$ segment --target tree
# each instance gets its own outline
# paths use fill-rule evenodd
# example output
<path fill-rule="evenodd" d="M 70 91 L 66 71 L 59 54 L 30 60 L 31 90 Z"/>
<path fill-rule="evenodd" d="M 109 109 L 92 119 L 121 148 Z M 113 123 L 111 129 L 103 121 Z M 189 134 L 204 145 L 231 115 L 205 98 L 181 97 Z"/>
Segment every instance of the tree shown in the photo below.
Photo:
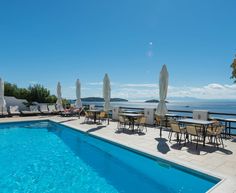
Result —
<path fill-rule="evenodd" d="M 25 88 L 18 88 L 16 91 L 14 96 L 19 99 L 28 99 L 30 94 L 29 90 Z"/>
<path fill-rule="evenodd" d="M 30 85 L 28 89 L 30 93 L 28 99 L 26 99 L 30 102 L 34 102 L 45 103 L 47 102 L 47 99 L 50 95 L 50 91 L 42 86 L 43 85 L 38 84 L 34 84 L 36 85 L 31 86 Z"/>
<path fill-rule="evenodd" d="M 231 65 L 232 71 L 231 79 L 234 79 L 234 83 L 236 83 L 236 57 Z"/>
<path fill-rule="evenodd" d="M 54 95 L 50 95 L 50 91 L 41 85 L 39 84 L 34 85 L 27 88 L 18 88 L 16 84 L 5 82 L 4 85 L 4 95 L 7 96 L 13 96 L 19 99 L 25 99 L 29 102 L 26 104 L 30 105 L 33 103 L 31 102 L 48 103 L 55 103 L 57 99 L 58 98 Z"/>
<path fill-rule="evenodd" d="M 7 82 L 4 82 L 4 95 L 7 96 L 15 96 L 18 88 L 16 84 L 12 84 Z"/>
<path fill-rule="evenodd" d="M 46 98 L 47 103 L 56 103 L 57 99 L 58 98 L 54 95 L 51 95 Z"/>

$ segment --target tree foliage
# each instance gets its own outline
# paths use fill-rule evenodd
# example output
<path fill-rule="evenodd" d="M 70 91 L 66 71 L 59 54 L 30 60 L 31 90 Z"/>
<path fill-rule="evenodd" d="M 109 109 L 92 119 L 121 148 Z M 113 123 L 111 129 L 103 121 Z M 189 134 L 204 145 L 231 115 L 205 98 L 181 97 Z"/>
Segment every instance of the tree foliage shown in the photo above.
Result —
<path fill-rule="evenodd" d="M 5 86 L 4 91 L 5 96 L 13 96 L 19 99 L 25 99 L 30 103 L 34 102 L 43 103 L 55 103 L 57 99 L 58 98 L 54 95 L 50 95 L 50 91 L 41 85 L 39 84 L 34 85 L 27 88 L 18 88 L 16 84 L 13 84 L 6 82 L 5 81 L 4 88 Z"/>
<path fill-rule="evenodd" d="M 231 79 L 234 79 L 235 84 L 236 82 L 236 57 L 231 65 L 232 70 Z"/>

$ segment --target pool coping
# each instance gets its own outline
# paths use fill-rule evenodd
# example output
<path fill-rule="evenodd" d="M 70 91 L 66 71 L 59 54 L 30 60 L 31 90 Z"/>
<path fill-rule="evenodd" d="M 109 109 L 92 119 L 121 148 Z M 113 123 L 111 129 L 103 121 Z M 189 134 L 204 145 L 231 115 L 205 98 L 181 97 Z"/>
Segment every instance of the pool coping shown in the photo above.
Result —
<path fill-rule="evenodd" d="M 230 176 L 226 176 L 221 174 L 204 169 L 194 165 L 190 165 L 185 162 L 181 162 L 176 160 L 159 155 L 155 155 L 151 152 L 146 150 L 139 147 L 127 146 L 132 144 L 126 144 L 121 141 L 114 140 L 106 136 L 101 136 L 101 134 L 97 133 L 89 133 L 83 130 L 82 130 L 77 126 L 71 125 L 66 122 L 62 123 L 58 120 L 51 118 L 46 117 L 42 119 L 28 120 L 23 120 L 5 121 L 0 123 L 0 124 L 9 123 L 30 122 L 34 122 L 47 121 L 55 123 L 69 128 L 80 132 L 93 137 L 98 138 L 107 142 L 126 149 L 132 151 L 132 152 L 140 154 L 150 158 L 151 159 L 160 161 L 162 160 L 168 163 L 172 164 L 178 168 L 183 170 L 186 172 L 187 169 L 190 169 L 190 173 L 194 173 L 196 175 L 202 175 L 204 178 L 204 174 L 210 178 L 215 178 L 220 180 L 219 182 L 207 191 L 207 193 L 214 193 L 223 192 L 221 191 L 227 192 L 228 187 L 226 182 L 230 183 Z M 234 178 L 232 178 L 231 181 L 234 181 Z M 231 192 L 234 192 L 233 188 Z"/>

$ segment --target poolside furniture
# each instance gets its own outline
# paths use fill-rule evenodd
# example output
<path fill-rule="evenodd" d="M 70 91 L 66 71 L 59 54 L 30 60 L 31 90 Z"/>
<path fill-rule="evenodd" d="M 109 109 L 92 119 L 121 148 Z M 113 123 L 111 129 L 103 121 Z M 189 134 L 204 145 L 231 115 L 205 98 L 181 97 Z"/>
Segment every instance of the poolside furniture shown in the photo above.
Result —
<path fill-rule="evenodd" d="M 56 106 L 54 105 L 48 105 L 48 110 L 50 114 L 58 114 L 59 112 L 56 108 Z"/>
<path fill-rule="evenodd" d="M 165 114 L 165 125 L 166 129 L 168 127 L 170 127 L 170 122 L 173 121 L 177 120 L 180 116 L 177 114 L 172 113 L 169 113 Z"/>
<path fill-rule="evenodd" d="M 12 116 L 16 115 L 20 115 L 21 114 L 19 110 L 19 106 L 9 106 L 9 114 Z"/>
<path fill-rule="evenodd" d="M 9 113 L 8 113 L 6 108 L 2 108 L 4 109 L 1 109 L 0 113 L 0 117 L 4 117 L 9 115 Z"/>
<path fill-rule="evenodd" d="M 104 110 L 96 109 L 90 109 L 86 111 L 90 113 L 94 116 L 93 117 L 94 123 L 96 123 L 97 119 L 99 113 L 103 111 Z"/>
<path fill-rule="evenodd" d="M 132 113 L 120 113 L 121 116 L 125 116 L 129 121 L 129 125 L 130 125 L 132 130 L 134 131 L 135 120 L 138 119 L 138 118 L 143 116 L 143 114 L 139 114 L 135 113 L 136 114 Z"/>
<path fill-rule="evenodd" d="M 158 115 L 157 115 L 155 119 L 156 124 L 156 128 L 157 126 L 160 130 L 160 138 L 162 135 L 162 131 L 163 127 L 167 127 L 167 125 L 165 123 L 166 117 L 164 116 L 165 117 Z"/>
<path fill-rule="evenodd" d="M 188 141 L 189 140 L 189 138 L 192 143 L 192 136 L 193 136 L 197 138 L 196 148 L 197 150 L 198 144 L 198 143 L 201 137 L 203 137 L 203 135 L 202 131 L 200 127 L 196 125 L 186 125 L 186 133 L 188 137 Z M 187 140 L 187 137 L 186 138 Z"/>
<path fill-rule="evenodd" d="M 41 113 L 46 115 L 50 114 L 49 110 L 48 109 L 48 105 L 46 104 L 40 104 L 39 107 L 39 109 Z"/>
<path fill-rule="evenodd" d="M 94 115 L 90 112 L 85 111 L 85 114 L 84 123 L 87 123 L 94 119 Z"/>
<path fill-rule="evenodd" d="M 173 122 L 171 123 L 170 124 L 170 131 L 168 137 L 170 142 L 171 140 L 173 132 L 174 133 L 176 134 L 177 138 L 177 142 L 180 143 L 181 143 L 182 137 L 183 134 L 186 138 L 185 134 L 186 136 L 186 127 L 180 126 L 181 125 L 177 122 Z"/>
<path fill-rule="evenodd" d="M 136 121 L 135 119 L 135 125 L 137 125 L 138 132 L 139 130 L 140 132 L 144 130 L 142 129 L 145 129 L 147 133 L 146 120 L 147 118 L 144 116 L 140 117 L 138 117 Z"/>
<path fill-rule="evenodd" d="M 101 111 L 97 116 L 97 120 L 98 119 L 100 123 L 104 121 L 107 121 L 108 117 L 107 113 L 105 111 Z"/>
<path fill-rule="evenodd" d="M 207 128 L 215 122 L 211 121 L 208 121 L 196 119 L 186 118 L 182 119 L 179 119 L 178 122 L 185 125 L 187 124 L 187 125 L 191 124 L 189 125 L 196 125 L 200 127 L 202 131 L 203 142 L 203 146 L 205 146 L 205 140 L 206 136 Z"/>
<path fill-rule="evenodd" d="M 223 125 L 219 124 L 214 124 L 213 126 L 207 129 L 207 134 L 206 134 L 210 139 L 211 143 L 212 142 L 214 141 L 214 145 L 218 146 L 216 147 L 218 148 L 221 143 L 223 148 L 224 148 L 223 140 L 222 137 L 222 133 L 225 128 Z M 219 140 L 219 144 L 218 142 Z"/>
<path fill-rule="evenodd" d="M 70 117 L 75 115 L 74 111 L 72 110 L 74 109 L 66 109 L 62 112 L 60 112 L 60 115 L 64 117 Z"/>
<path fill-rule="evenodd" d="M 30 115 L 36 115 L 40 114 L 40 110 L 39 112 L 38 107 L 37 105 L 32 105 L 28 108 L 31 110 L 27 111 L 21 111 L 21 114 L 25 116 Z"/>
<path fill-rule="evenodd" d="M 123 132 L 124 130 L 127 124 L 128 125 L 129 125 L 129 121 L 126 117 L 119 115 L 118 119 L 117 130 L 120 131 L 118 130 L 123 129 Z"/>
<path fill-rule="evenodd" d="M 80 107 L 82 108 L 77 108 L 73 109 L 74 115 L 74 116 L 78 116 L 79 119 L 81 115 L 84 110 L 85 107 Z"/>

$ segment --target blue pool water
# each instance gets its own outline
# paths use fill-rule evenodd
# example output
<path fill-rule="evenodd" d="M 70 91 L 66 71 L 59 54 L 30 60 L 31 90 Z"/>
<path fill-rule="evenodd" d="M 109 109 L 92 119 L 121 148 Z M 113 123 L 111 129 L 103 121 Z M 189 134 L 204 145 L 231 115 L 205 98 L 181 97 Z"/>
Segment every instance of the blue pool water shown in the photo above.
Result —
<path fill-rule="evenodd" d="M 71 193 L 75 192 L 86 193 L 149 193 L 192 192 L 196 193 L 205 192 L 215 185 L 220 180 L 218 179 L 159 159 L 145 156 L 92 136 L 49 121 L 37 121 L 35 122 L 26 122 L 6 124 L 0 124 L 0 191 L 6 193 L 21 193 L 26 192 L 43 193 Z"/>

